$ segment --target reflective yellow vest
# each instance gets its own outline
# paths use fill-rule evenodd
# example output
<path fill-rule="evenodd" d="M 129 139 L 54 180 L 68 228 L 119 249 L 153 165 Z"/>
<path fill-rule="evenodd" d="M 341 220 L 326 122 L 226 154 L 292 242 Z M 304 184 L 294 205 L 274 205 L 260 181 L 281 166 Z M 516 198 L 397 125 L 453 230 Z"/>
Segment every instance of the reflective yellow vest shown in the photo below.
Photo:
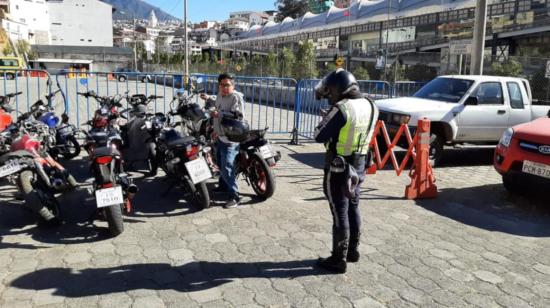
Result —
<path fill-rule="evenodd" d="M 346 124 L 341 128 L 336 146 L 337 155 L 346 156 L 351 156 L 354 152 L 366 155 L 369 149 L 369 143 L 372 137 L 374 130 L 374 124 L 378 117 L 378 110 L 374 104 L 365 99 L 361 98 L 362 99 L 346 99 L 338 103 L 339 110 L 346 116 Z"/>

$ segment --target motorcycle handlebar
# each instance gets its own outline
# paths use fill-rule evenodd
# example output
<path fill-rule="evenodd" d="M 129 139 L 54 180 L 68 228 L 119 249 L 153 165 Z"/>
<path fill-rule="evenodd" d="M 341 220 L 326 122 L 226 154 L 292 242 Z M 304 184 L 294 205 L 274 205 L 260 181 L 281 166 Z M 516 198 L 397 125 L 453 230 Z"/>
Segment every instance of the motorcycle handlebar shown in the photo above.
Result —
<path fill-rule="evenodd" d="M 20 91 L 18 92 L 11 93 L 6 95 L 6 97 L 10 97 L 9 98 L 17 96 L 22 94 L 23 92 Z"/>

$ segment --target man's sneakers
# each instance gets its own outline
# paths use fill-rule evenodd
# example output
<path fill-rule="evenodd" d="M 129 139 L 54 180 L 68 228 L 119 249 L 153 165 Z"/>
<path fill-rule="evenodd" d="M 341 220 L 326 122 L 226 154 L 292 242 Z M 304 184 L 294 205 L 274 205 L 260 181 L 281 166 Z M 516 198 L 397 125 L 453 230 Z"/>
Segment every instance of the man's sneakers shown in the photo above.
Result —
<path fill-rule="evenodd" d="M 240 201 L 241 200 L 236 199 L 232 199 L 222 206 L 226 209 L 235 208 L 241 206 Z"/>

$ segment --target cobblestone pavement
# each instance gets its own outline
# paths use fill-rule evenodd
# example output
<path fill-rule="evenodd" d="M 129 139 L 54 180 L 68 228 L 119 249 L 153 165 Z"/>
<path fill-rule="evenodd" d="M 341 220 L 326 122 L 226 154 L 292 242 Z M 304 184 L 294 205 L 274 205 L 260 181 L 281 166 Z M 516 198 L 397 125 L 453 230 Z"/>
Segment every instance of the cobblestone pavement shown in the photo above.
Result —
<path fill-rule="evenodd" d="M 251 198 L 243 208 L 227 210 L 217 206 L 199 212 L 191 208 L 176 190 L 165 196 L 166 184 L 160 179 L 137 179 L 141 190 L 134 203 L 137 212 L 126 219 L 125 232 L 117 238 L 107 238 L 104 223 L 86 224 L 95 204 L 86 189 L 61 197 L 67 224 L 56 231 L 36 228 L 31 214 L 12 198 L 13 190 L 10 186 L 0 186 L 0 282 L 0 307 L 50 306 L 55 307 L 259 307 L 502 307 L 550 307 L 550 217 L 543 201 L 508 195 L 502 187 L 500 178 L 489 164 L 491 153 L 487 151 L 459 151 L 450 153 L 447 166 L 436 169 L 439 196 L 436 200 L 414 201 L 402 199 L 408 176 L 396 177 L 394 171 L 386 170 L 369 177 L 364 185 L 362 211 L 364 236 L 360 248 L 362 256 L 359 263 L 349 265 L 347 274 L 335 275 L 316 269 L 313 265 L 318 256 L 325 256 L 329 253 L 331 222 L 329 209 L 321 190 L 322 147 L 316 145 L 290 146 L 279 144 L 284 157 L 277 169 L 277 188 L 275 196 L 263 203 Z M 87 170 L 84 162 L 72 161 L 65 163 L 81 182 L 86 180 Z M 248 195 L 252 191 L 242 182 L 241 186 Z"/>

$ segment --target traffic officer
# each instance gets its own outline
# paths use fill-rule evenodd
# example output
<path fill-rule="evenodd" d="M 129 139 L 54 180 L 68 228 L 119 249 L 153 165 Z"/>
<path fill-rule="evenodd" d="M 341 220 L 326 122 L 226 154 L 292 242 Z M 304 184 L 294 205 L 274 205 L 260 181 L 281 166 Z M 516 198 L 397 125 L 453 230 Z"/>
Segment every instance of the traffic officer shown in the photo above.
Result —
<path fill-rule="evenodd" d="M 370 142 L 378 116 L 378 110 L 374 103 L 362 95 L 355 77 L 349 72 L 342 68 L 330 73 L 315 87 L 316 99 L 327 98 L 331 109 L 322 112 L 323 118 L 316 128 L 315 133 L 315 142 L 324 143 L 326 148 L 323 186 L 325 195 L 329 202 L 333 218 L 332 237 L 332 254 L 327 258 L 319 258 L 318 266 L 333 272 L 346 273 L 347 262 L 357 262 L 359 258 L 358 246 L 360 241 L 361 223 L 359 210 L 360 192 L 360 186 L 364 179 L 365 173 L 365 166 Z"/>

